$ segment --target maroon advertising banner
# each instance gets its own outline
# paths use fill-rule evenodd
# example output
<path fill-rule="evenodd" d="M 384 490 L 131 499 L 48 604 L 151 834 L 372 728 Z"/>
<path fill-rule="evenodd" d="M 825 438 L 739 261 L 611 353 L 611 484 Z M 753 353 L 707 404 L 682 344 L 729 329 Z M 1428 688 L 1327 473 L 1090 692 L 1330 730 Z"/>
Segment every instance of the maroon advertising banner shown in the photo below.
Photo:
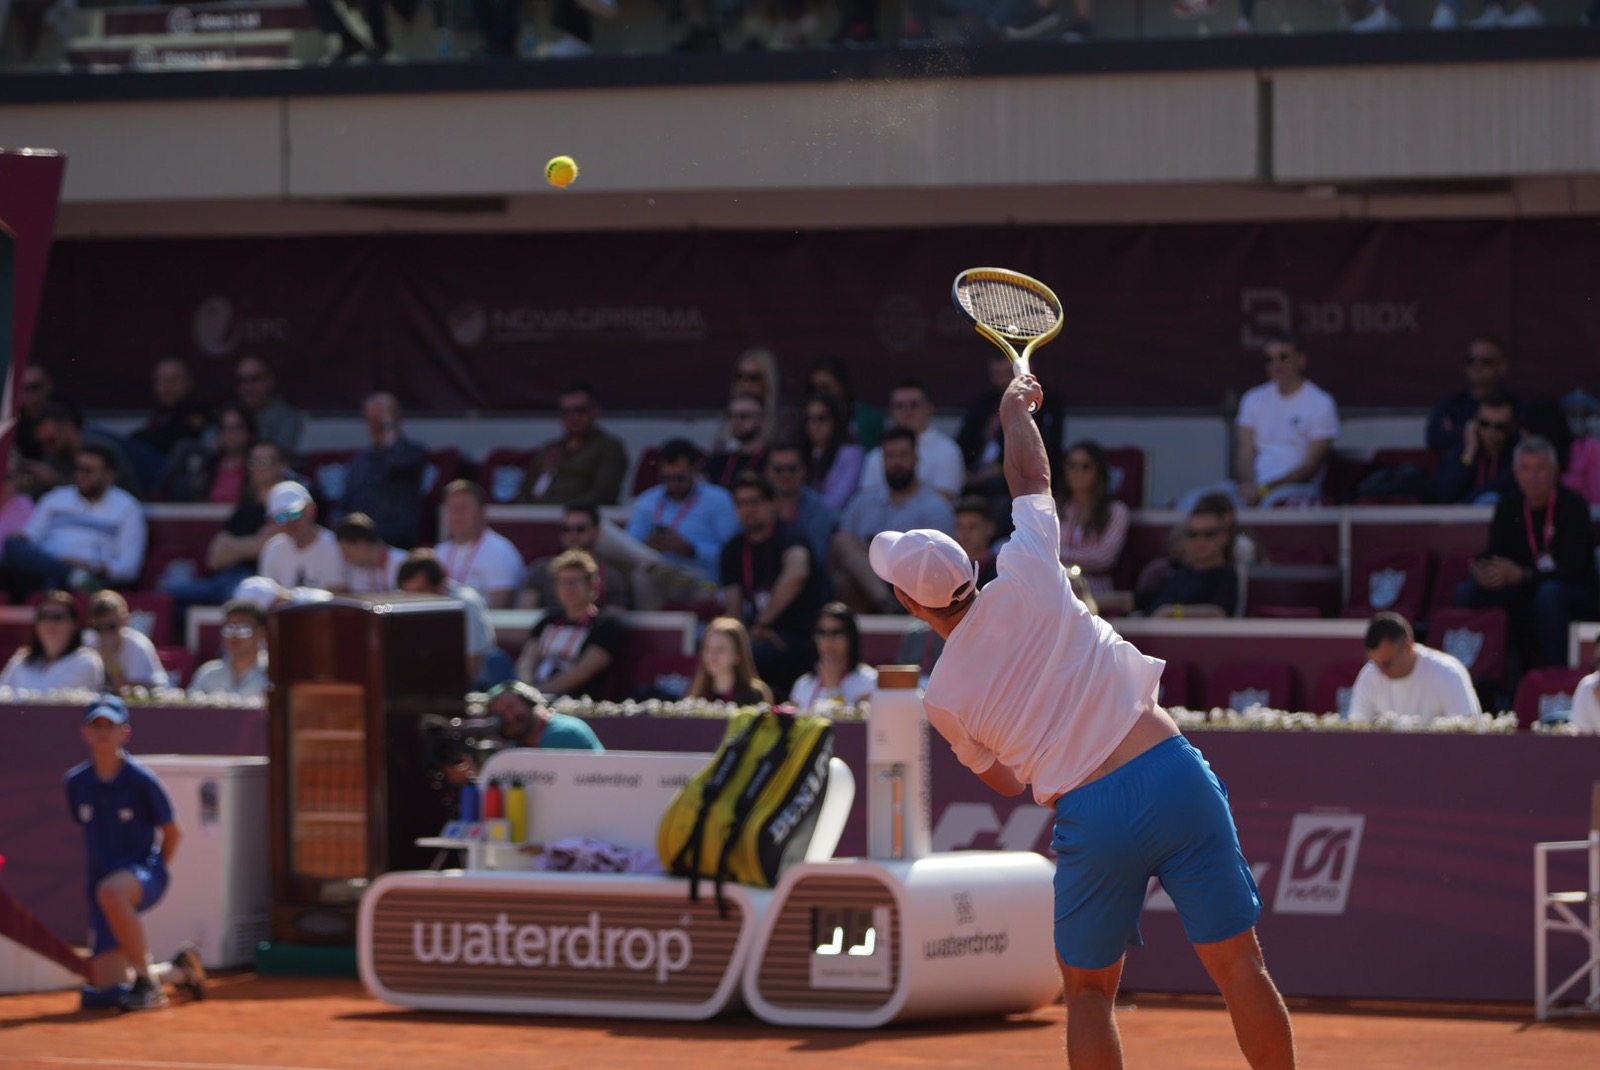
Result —
<path fill-rule="evenodd" d="M 912 374 L 930 382 L 940 405 L 955 407 L 981 386 L 987 345 L 951 307 L 948 288 L 958 270 L 980 264 L 1012 266 L 1041 277 L 1058 290 L 1067 309 L 1067 329 L 1038 362 L 1041 377 L 1069 389 L 1076 408 L 1219 410 L 1262 377 L 1257 350 L 1269 331 L 1287 326 L 1305 335 L 1312 357 L 1310 374 L 1346 406 L 1427 406 L 1460 384 L 1465 345 L 1476 332 L 1494 332 L 1511 341 L 1517 390 L 1530 397 L 1553 396 L 1594 381 L 1593 354 L 1600 350 L 1600 306 L 1591 284 L 1600 274 L 1600 220 L 1534 220 L 968 228 L 819 232 L 708 231 L 568 234 L 381 236 L 288 239 L 80 240 L 61 244 L 52 264 L 39 340 L 39 359 L 70 374 L 74 399 L 92 407 L 125 408 L 147 397 L 149 363 L 165 353 L 189 357 L 214 398 L 225 394 L 233 361 L 253 352 L 274 363 L 289 399 L 313 410 L 351 410 L 373 389 L 394 390 L 411 409 L 443 412 L 548 410 L 561 383 L 576 376 L 592 379 L 613 410 L 705 409 L 719 405 L 727 369 L 746 346 L 767 345 L 779 355 L 788 392 L 800 388 L 805 367 L 823 353 L 849 359 L 864 399 L 881 402 L 892 384 Z"/>
<path fill-rule="evenodd" d="M 1533 970 L 1533 845 L 1540 841 L 1581 839 L 1586 833 L 1590 787 L 1600 769 L 1600 738 L 1349 733 L 1195 731 L 1190 735 L 1228 786 L 1244 849 L 1261 889 L 1263 912 L 1259 927 L 1274 977 L 1289 996 L 1530 1002 Z M 29 747 L 0 748 L 0 854 L 8 855 L 3 886 L 61 934 L 77 940 L 84 929 L 81 841 L 63 802 L 61 777 L 83 754 L 76 711 L 0 709 L 0 738 L 29 739 Z M 1028 800 L 999 797 L 957 764 L 946 745 L 933 740 L 932 842 L 935 850 L 997 849 L 1049 851 L 1053 814 Z M 140 708 L 134 716 L 137 753 L 260 754 L 265 747 L 262 711 Z M 1189 948 L 1171 902 L 1152 884 L 1142 924 L 1147 946 L 1130 952 L 1123 983 L 1133 990 L 1210 991 L 1210 982 Z M 594 727 L 609 748 L 631 750 L 713 750 L 725 725 L 716 719 L 598 718 Z M 865 726 L 840 724 L 837 753 L 857 772 L 858 794 L 838 855 L 865 854 Z M 1553 948 L 1552 970 L 1562 977 L 1578 966 L 1580 941 Z M 1583 873 L 1561 870 L 1554 887 L 1582 887 Z"/>
<path fill-rule="evenodd" d="M 19 377 L 27 362 L 33 341 L 55 226 L 59 196 L 66 158 L 48 150 L 0 150 L 0 228 L 7 232 L 11 243 L 11 331 L 9 355 L 0 370 L 0 382 Z M 15 411 L 5 411 L 0 436 L 7 434 Z"/>

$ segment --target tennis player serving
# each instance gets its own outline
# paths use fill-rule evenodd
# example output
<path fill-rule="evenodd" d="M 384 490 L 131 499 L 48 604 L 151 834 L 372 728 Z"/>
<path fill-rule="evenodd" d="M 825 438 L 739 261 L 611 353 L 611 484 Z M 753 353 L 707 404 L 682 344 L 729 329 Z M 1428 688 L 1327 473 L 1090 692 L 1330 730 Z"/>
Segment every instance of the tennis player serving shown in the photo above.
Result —
<path fill-rule="evenodd" d="M 1078 1070 L 1123 1066 L 1114 1008 L 1126 947 L 1141 945 L 1139 922 L 1150 876 L 1157 876 L 1176 905 L 1188 937 L 1227 1002 L 1239 1044 L 1255 1070 L 1293 1068 L 1296 1058 L 1288 1012 L 1265 967 L 1254 929 L 1260 910 L 1259 893 L 1242 853 L 1224 787 L 1155 699 L 1163 662 L 1143 655 L 1077 599 L 1059 559 L 1060 533 L 1046 450 L 1028 410 L 1043 399 L 1037 380 L 1024 374 L 1009 385 L 999 404 L 1005 444 L 1004 469 L 1013 500 L 1015 533 L 998 556 L 998 576 L 978 592 L 973 564 L 955 541 L 938 531 L 880 532 L 870 545 L 870 562 L 908 610 L 947 640 L 924 696 L 927 716 L 965 765 L 1001 794 L 1015 797 L 1030 786 L 1038 803 L 1056 808 L 1055 944 L 1066 991 L 1068 1066 Z"/>

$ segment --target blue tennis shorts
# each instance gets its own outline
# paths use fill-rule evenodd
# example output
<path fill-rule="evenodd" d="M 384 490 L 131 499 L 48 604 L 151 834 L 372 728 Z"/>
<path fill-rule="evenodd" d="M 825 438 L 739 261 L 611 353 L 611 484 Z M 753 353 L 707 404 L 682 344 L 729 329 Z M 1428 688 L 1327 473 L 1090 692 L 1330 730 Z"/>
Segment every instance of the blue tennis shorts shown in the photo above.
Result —
<path fill-rule="evenodd" d="M 142 865 L 125 866 L 126 871 L 131 872 L 138 880 L 142 889 L 142 896 L 139 912 L 143 913 L 156 905 L 167 890 L 169 878 L 165 865 Z M 111 930 L 98 902 L 94 887 L 89 888 L 90 952 L 93 957 L 116 950 L 119 946 L 119 941 Z"/>
<path fill-rule="evenodd" d="M 1151 876 L 1158 877 L 1173 901 L 1191 943 L 1211 943 L 1231 938 L 1255 926 L 1261 907 L 1258 889 L 1240 847 L 1224 786 L 1200 753 L 1182 735 L 1166 740 L 1108 775 L 1067 793 L 1058 800 L 1053 846 L 1058 856 L 1055 880 L 1055 945 L 1064 963 L 1082 969 L 1102 969 L 1119 961 L 1128 946 L 1142 946 L 1139 923 Z"/>

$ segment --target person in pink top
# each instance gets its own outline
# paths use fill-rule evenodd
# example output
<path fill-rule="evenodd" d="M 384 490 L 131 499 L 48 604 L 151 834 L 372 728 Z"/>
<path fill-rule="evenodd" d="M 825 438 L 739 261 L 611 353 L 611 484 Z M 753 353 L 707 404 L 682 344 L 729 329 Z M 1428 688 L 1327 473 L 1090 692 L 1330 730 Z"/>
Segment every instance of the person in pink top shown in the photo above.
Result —
<path fill-rule="evenodd" d="M 34 513 L 34 502 L 28 494 L 19 492 L 26 475 L 24 469 L 24 459 L 19 450 L 13 448 L 8 455 L 6 476 L 0 491 L 0 543 L 11 536 L 24 534 L 29 520 Z"/>
<path fill-rule="evenodd" d="M 1242 1051 L 1255 1070 L 1286 1070 L 1297 1064 L 1291 1023 L 1282 998 L 1268 974 L 1254 928 L 1262 907 L 1259 892 L 1242 852 L 1224 787 L 1156 699 L 1163 663 L 1138 651 L 1077 599 L 1059 555 L 1061 535 L 1046 450 L 1028 408 L 1043 401 L 1037 380 L 1023 375 L 1004 392 L 1000 405 L 1005 440 L 1004 471 L 1013 500 L 1014 534 L 998 556 L 998 576 L 979 591 L 973 564 L 953 539 L 934 529 L 878 533 L 869 549 L 872 566 L 906 609 L 946 640 L 923 698 L 929 723 L 950 743 L 957 759 L 998 792 L 1013 797 L 1031 788 L 1035 801 L 1056 810 L 1055 948 L 1064 982 L 1068 1064 L 1078 1070 L 1123 1066 L 1113 1008 L 1127 947 L 1142 944 L 1138 924 L 1152 875 L 1171 897 L 1198 956 L 1225 998 Z"/>
<path fill-rule="evenodd" d="M 1068 447 L 1063 465 L 1068 492 L 1060 504 L 1061 543 L 1060 560 L 1064 566 L 1078 565 L 1091 594 L 1103 602 L 1115 587 L 1112 575 L 1126 542 L 1131 516 L 1126 504 L 1111 497 L 1109 461 L 1102 447 L 1092 440 L 1081 440 Z"/>

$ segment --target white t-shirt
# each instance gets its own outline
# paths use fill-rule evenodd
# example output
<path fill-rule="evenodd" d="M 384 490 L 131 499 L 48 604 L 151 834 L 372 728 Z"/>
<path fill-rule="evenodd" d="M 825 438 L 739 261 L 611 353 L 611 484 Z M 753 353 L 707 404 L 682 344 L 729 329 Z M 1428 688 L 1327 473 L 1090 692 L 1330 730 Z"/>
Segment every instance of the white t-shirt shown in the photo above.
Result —
<path fill-rule="evenodd" d="M 485 595 L 495 591 L 517 589 L 522 585 L 525 575 L 525 567 L 520 554 L 510 540 L 492 529 L 486 529 L 480 539 L 469 543 L 441 542 L 434 549 L 449 577 Z"/>
<path fill-rule="evenodd" d="M 813 712 L 818 707 L 832 703 L 855 704 L 870 696 L 877 686 L 877 670 L 865 665 L 859 665 L 841 679 L 839 687 L 823 687 L 816 676 L 810 673 L 803 675 L 791 688 L 790 700 L 801 713 Z"/>
<path fill-rule="evenodd" d="M 167 685 L 168 675 L 161 663 L 154 643 L 141 632 L 130 626 L 124 625 L 120 630 L 120 644 L 117 657 L 123 683 L 134 685 Z M 91 628 L 83 632 L 84 645 L 98 651 L 100 644 L 99 634 Z"/>
<path fill-rule="evenodd" d="M 1293 393 L 1285 397 L 1271 381 L 1254 387 L 1243 395 L 1237 417 L 1237 425 L 1253 429 L 1256 444 L 1255 479 L 1257 483 L 1275 482 L 1304 463 L 1312 441 L 1336 439 L 1341 432 L 1336 405 L 1332 397 L 1309 380 Z M 1320 472 L 1310 482 L 1320 482 Z"/>
<path fill-rule="evenodd" d="M 921 482 L 951 499 L 959 494 L 965 480 L 965 466 L 960 447 L 951 437 L 931 426 L 917 437 L 917 462 L 916 475 Z M 861 490 L 887 487 L 884 476 L 882 447 L 873 449 L 865 458 L 860 483 Z"/>
<path fill-rule="evenodd" d="M 398 590 L 398 572 L 408 555 L 405 551 L 392 547 L 387 547 L 383 566 L 372 568 L 354 566 L 344 561 L 344 572 L 340 588 L 352 594 L 371 594 L 392 592 Z"/>
<path fill-rule="evenodd" d="M 73 688 L 103 691 L 105 687 L 104 667 L 97 652 L 86 647 L 79 648 L 49 664 L 29 664 L 27 649 L 19 650 L 0 673 L 0 686 L 8 686 L 19 690 L 48 691 Z"/>
<path fill-rule="evenodd" d="M 299 548 L 287 532 L 281 532 L 268 539 L 259 554 L 258 574 L 270 578 L 285 588 L 304 587 L 331 589 L 340 587 L 344 583 L 346 566 L 333 532 L 319 526 L 314 540 L 304 549 Z"/>
<path fill-rule="evenodd" d="M 985 586 L 946 643 L 929 681 L 924 701 L 930 723 L 950 742 L 958 759 L 977 774 L 999 761 L 1031 788 L 1040 804 L 1081 784 L 1121 743 L 1144 710 L 1153 708 L 1164 662 L 1141 653 L 1073 595 L 1066 569 L 1059 563 L 1060 533 L 1055 501 L 1047 495 L 1027 495 L 1013 501 L 1014 535 L 997 555 L 998 577 Z"/>
<path fill-rule="evenodd" d="M 1574 691 L 1571 715 L 1571 723 L 1580 734 L 1600 735 L 1600 670 L 1582 678 Z"/>
<path fill-rule="evenodd" d="M 1417 718 L 1423 725 L 1441 717 L 1481 717 L 1482 710 L 1468 672 L 1462 663 L 1453 656 L 1418 643 L 1414 647 L 1418 660 L 1412 672 L 1403 678 L 1392 679 L 1382 674 L 1370 660 L 1360 671 L 1352 688 L 1348 718 L 1353 722 L 1368 722 L 1385 713 Z"/>

